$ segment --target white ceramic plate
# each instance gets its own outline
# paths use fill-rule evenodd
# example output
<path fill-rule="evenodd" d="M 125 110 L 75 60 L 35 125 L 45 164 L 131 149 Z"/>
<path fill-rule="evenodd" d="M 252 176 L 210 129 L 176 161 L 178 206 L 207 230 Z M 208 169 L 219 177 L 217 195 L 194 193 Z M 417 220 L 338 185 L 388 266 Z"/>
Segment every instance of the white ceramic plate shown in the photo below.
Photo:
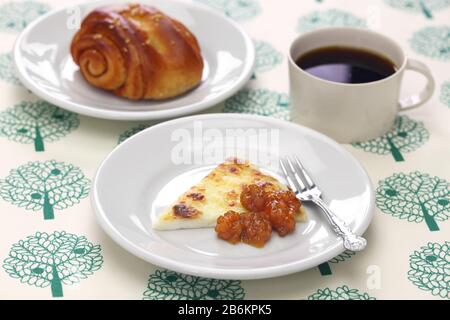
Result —
<path fill-rule="evenodd" d="M 71 40 L 77 30 L 71 27 L 74 21 L 74 9 L 63 9 L 48 13 L 32 23 L 21 33 L 16 42 L 13 56 L 18 75 L 23 84 L 41 98 L 61 107 L 85 115 L 102 118 L 120 120 L 140 120 L 169 118 L 188 114 L 211 107 L 232 95 L 242 88 L 251 76 L 255 57 L 252 41 L 238 25 L 223 15 L 197 4 L 191 2 L 170 0 L 142 0 L 141 3 L 155 6 L 170 16 L 179 20 L 187 26 L 197 38 L 200 44 L 205 64 L 202 82 L 198 87 L 181 96 L 166 101 L 133 101 L 115 96 L 111 93 L 96 88 L 88 84 L 84 79 L 70 56 L 69 48 Z M 95 8 L 118 2 L 109 0 L 79 4 L 78 9 L 82 18 Z"/>
<path fill-rule="evenodd" d="M 324 198 L 335 212 L 358 234 L 362 235 L 371 221 L 374 203 L 372 186 L 364 169 L 354 157 L 335 142 L 321 134 L 307 128 L 287 122 L 266 117 L 238 114 L 209 114 L 182 118 L 162 123 L 147 129 L 130 138 L 114 149 L 101 165 L 95 177 L 91 199 L 98 221 L 103 228 L 120 246 L 139 257 L 156 265 L 184 273 L 207 277 L 227 279 L 253 279 L 279 276 L 311 268 L 332 258 L 344 251 L 341 239 L 335 235 L 318 209 L 305 204 L 308 215 L 308 222 L 298 223 L 294 233 L 283 238 L 274 235 L 264 248 L 260 249 L 243 244 L 232 245 L 216 238 L 215 231 L 211 228 L 169 231 L 156 231 L 151 228 L 151 220 L 188 188 L 197 182 L 212 169 L 215 165 L 198 163 L 174 164 L 174 155 L 180 155 L 180 137 L 199 137 L 199 123 L 204 141 L 190 139 L 192 143 L 183 145 L 186 159 L 204 145 L 204 152 L 214 146 L 226 152 L 234 150 L 227 142 L 222 148 L 219 140 L 210 140 L 225 135 L 231 129 L 245 129 L 245 140 L 249 141 L 260 133 L 266 132 L 270 136 L 278 131 L 279 137 L 266 145 L 262 139 L 258 146 L 253 143 L 237 150 L 245 156 L 256 150 L 263 151 L 276 161 L 279 155 L 297 154 L 323 191 Z M 275 166 L 269 166 L 256 162 L 263 170 L 283 180 Z"/>

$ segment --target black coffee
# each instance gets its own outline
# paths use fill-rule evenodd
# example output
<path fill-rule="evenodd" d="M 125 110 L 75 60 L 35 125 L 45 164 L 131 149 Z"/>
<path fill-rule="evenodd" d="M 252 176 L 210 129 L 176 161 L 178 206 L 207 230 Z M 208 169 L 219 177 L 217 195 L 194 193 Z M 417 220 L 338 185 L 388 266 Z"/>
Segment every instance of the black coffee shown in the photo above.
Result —
<path fill-rule="evenodd" d="M 295 62 L 300 68 L 313 75 L 326 80 L 343 83 L 365 83 L 383 79 L 391 75 L 396 72 L 395 64 L 388 58 L 367 50 L 348 47 L 333 46 L 316 49 L 308 52 L 300 56 Z"/>

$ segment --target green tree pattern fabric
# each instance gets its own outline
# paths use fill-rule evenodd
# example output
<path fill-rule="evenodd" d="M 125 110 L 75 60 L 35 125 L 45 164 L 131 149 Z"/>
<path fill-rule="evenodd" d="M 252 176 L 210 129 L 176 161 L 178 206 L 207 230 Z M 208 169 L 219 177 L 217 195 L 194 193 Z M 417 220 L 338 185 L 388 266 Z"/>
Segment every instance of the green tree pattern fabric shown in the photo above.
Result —
<path fill-rule="evenodd" d="M 149 127 L 147 126 L 149 125 L 140 124 L 136 126 L 127 130 L 121 134 L 119 135 L 118 144 L 122 143 L 124 141 L 135 134 Z"/>
<path fill-rule="evenodd" d="M 237 21 L 243 21 L 248 20 L 257 16 L 261 13 L 261 7 L 258 0 L 195 0 L 222 12 L 227 16 Z"/>
<path fill-rule="evenodd" d="M 330 260 L 319 265 L 318 266 L 319 271 L 322 276 L 331 275 L 332 273 L 331 267 L 330 264 L 336 264 L 347 260 L 354 256 L 356 253 L 352 251 L 346 250 L 346 251 Z"/>
<path fill-rule="evenodd" d="M 383 155 L 391 154 L 395 161 L 404 161 L 404 157 L 402 153 L 407 152 L 411 152 L 417 149 L 425 143 L 429 139 L 429 134 L 422 122 L 416 121 L 406 116 L 398 116 L 395 120 L 394 127 L 383 136 L 364 142 L 355 143 L 352 145 L 365 151 Z"/>
<path fill-rule="evenodd" d="M 358 27 L 365 28 L 366 24 L 365 20 L 355 16 L 349 12 L 337 9 L 328 9 L 330 10 L 319 11 L 315 11 L 306 15 L 301 17 L 298 21 L 297 27 L 297 31 L 302 33 L 322 28 L 329 27 L 341 27 L 345 26 Z"/>
<path fill-rule="evenodd" d="M 237 113 L 247 113 L 273 117 L 285 120 L 289 120 L 290 117 L 289 112 L 289 98 L 286 94 L 282 94 L 277 92 L 264 89 L 244 89 L 225 101 L 224 112 Z"/>
<path fill-rule="evenodd" d="M 0 196 L 5 200 L 19 207 L 23 207 L 27 210 L 37 211 L 41 209 L 45 220 L 49 220 L 54 219 L 54 211 L 65 209 L 79 203 L 81 199 L 86 198 L 89 192 L 90 181 L 79 168 L 73 165 L 53 160 L 42 162 L 38 161 L 30 162 L 10 171 L 10 175 L 0 181 Z"/>
<path fill-rule="evenodd" d="M 410 267 L 408 274 L 408 279 L 419 288 L 426 291 L 430 291 L 432 295 L 447 299 L 450 299 L 450 242 L 447 241 L 443 244 L 430 242 L 411 254 L 409 259 Z"/>
<path fill-rule="evenodd" d="M 450 107 L 450 81 L 447 81 L 443 83 L 441 87 L 440 100 L 441 102 L 449 107 Z"/>
<path fill-rule="evenodd" d="M 426 27 L 414 33 L 410 41 L 412 49 L 418 53 L 431 58 L 439 60 L 448 61 L 450 60 L 450 26 L 439 26 L 437 27 Z"/>
<path fill-rule="evenodd" d="M 6 31 L 19 32 L 23 30 L 29 23 L 41 15 L 45 13 L 51 9 L 48 5 L 39 2 L 33 1 L 11 1 L 0 5 L 0 31 Z"/>
<path fill-rule="evenodd" d="M 182 274 L 173 271 L 165 270 L 157 270 L 149 276 L 148 286 L 143 295 L 143 300 L 242 300 L 245 296 L 245 291 L 241 286 L 241 282 L 236 280 L 222 280 L 203 278 Z"/>
<path fill-rule="evenodd" d="M 431 19 L 433 18 L 433 12 L 436 11 L 447 8 L 450 4 L 450 0 L 384 0 L 387 4 L 395 8 L 415 13 L 419 13 L 423 14 L 426 18 Z"/>
<path fill-rule="evenodd" d="M 350 289 L 347 285 L 342 285 L 344 286 L 338 287 L 334 290 L 329 288 L 319 289 L 312 295 L 308 296 L 308 300 L 376 300 L 376 298 L 371 296 L 367 293 L 361 292 L 357 289 Z"/>
<path fill-rule="evenodd" d="M 449 218 L 450 210 L 450 184 L 445 180 L 434 176 L 416 171 L 408 174 L 402 173 L 396 173 L 384 180 L 380 181 L 376 194 L 376 202 L 379 209 L 383 212 L 391 215 L 400 219 L 405 219 L 411 222 L 420 223 L 424 221 L 428 227 L 430 231 L 439 231 L 437 221 L 444 221 Z"/>
<path fill-rule="evenodd" d="M 257 73 L 265 72 L 270 70 L 281 63 L 283 59 L 282 53 L 276 50 L 272 45 L 267 42 L 263 41 L 254 41 L 255 49 L 256 52 L 255 71 Z"/>
<path fill-rule="evenodd" d="M 80 236 L 62 231 L 56 231 L 52 233 L 38 232 L 14 244 L 3 264 L 4 270 L 12 277 L 18 279 L 23 283 L 41 288 L 50 286 L 52 297 L 63 297 L 63 285 L 71 285 L 85 279 L 101 268 L 103 261 L 100 245 L 95 245 L 89 242 L 84 236 Z"/>
<path fill-rule="evenodd" d="M 6 53 L 1 53 L 0 56 L 0 79 L 1 79 L 7 82 L 17 85 L 22 85 L 16 75 L 13 65 L 12 56 L 10 52 Z"/>
<path fill-rule="evenodd" d="M 34 149 L 39 152 L 45 150 L 44 142 L 52 142 L 58 140 L 79 127 L 79 118 L 77 114 L 57 107 L 44 101 L 36 101 L 34 102 L 24 101 L 0 113 L 0 135 L 16 142 L 27 144 L 34 144 Z"/>

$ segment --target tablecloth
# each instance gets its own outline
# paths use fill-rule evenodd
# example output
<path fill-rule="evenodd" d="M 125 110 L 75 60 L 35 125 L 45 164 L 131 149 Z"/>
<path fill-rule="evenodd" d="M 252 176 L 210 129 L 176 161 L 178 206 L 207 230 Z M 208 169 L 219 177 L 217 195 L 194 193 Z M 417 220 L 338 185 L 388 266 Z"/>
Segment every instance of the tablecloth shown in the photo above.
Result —
<path fill-rule="evenodd" d="M 215 280 L 192 277 L 159 268 L 139 259 L 120 248 L 98 227 L 88 197 L 90 183 L 100 162 L 118 143 L 155 122 L 117 122 L 91 118 L 68 112 L 39 99 L 19 83 L 11 64 L 11 50 L 18 33 L 35 18 L 46 12 L 76 2 L 51 0 L 27 1 L 0 1 L 0 299 L 302 299 L 450 299 L 450 125 L 450 0 L 370 0 L 366 1 L 320 0 L 197 0 L 239 22 L 254 40 L 257 56 L 255 71 L 246 88 L 207 112 L 241 112 L 258 114 L 289 120 L 288 80 L 286 55 L 290 42 L 297 34 L 327 26 L 353 26 L 377 30 L 395 39 L 411 57 L 425 62 L 431 69 L 437 85 L 436 93 L 425 106 L 400 115 L 389 133 L 377 139 L 352 145 L 344 145 L 367 169 L 376 190 L 376 207 L 373 221 L 365 235 L 370 243 L 367 249 L 361 253 L 346 252 L 329 261 L 309 270 L 273 279 L 246 281 Z M 405 78 L 403 95 L 419 90 L 425 81 L 409 73 Z M 55 191 L 51 194 L 39 188 L 44 182 Z"/>

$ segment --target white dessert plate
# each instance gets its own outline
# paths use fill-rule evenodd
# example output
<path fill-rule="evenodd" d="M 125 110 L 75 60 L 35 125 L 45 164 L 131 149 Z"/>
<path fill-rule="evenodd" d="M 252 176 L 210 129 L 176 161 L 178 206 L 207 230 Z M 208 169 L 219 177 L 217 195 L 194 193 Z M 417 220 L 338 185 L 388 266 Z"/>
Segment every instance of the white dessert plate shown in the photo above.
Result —
<path fill-rule="evenodd" d="M 196 183 L 228 155 L 244 157 L 260 167 L 263 172 L 269 173 L 283 181 L 276 161 L 280 156 L 295 154 L 299 156 L 318 186 L 322 189 L 324 198 L 331 208 L 359 235 L 363 234 L 371 222 L 374 206 L 373 189 L 367 174 L 361 165 L 352 155 L 331 139 L 313 130 L 291 123 L 267 117 L 238 114 L 209 114 L 186 117 L 162 123 L 149 128 L 133 136 L 115 148 L 101 164 L 94 179 L 91 200 L 98 222 L 110 237 L 126 250 L 153 264 L 183 273 L 199 276 L 226 279 L 253 279 L 279 276 L 304 270 L 318 265 L 336 256 L 344 251 L 342 240 L 335 235 L 322 213 L 316 207 L 305 204 L 308 218 L 306 223 L 297 223 L 294 233 L 282 238 L 274 234 L 264 248 L 257 248 L 244 244 L 232 245 L 217 238 L 213 228 L 160 231 L 152 229 L 152 219 L 159 214 L 187 189 Z M 232 142 L 237 131 L 240 140 Z"/>
<path fill-rule="evenodd" d="M 41 98 L 68 110 L 93 117 L 118 120 L 142 120 L 171 118 L 193 113 L 215 105 L 232 95 L 242 88 L 251 76 L 255 57 L 254 49 L 251 39 L 237 24 L 228 18 L 199 4 L 188 1 L 162 0 L 144 0 L 140 3 L 154 6 L 170 16 L 177 19 L 187 26 L 197 38 L 200 44 L 205 64 L 202 81 L 196 88 L 178 97 L 161 101 L 144 100 L 134 101 L 118 97 L 109 92 L 93 87 L 85 81 L 71 57 L 69 49 L 71 41 L 77 30 L 76 21 L 82 19 L 95 8 L 126 1 L 109 1 L 83 2 L 75 7 L 62 9 L 48 13 L 30 24 L 20 35 L 16 41 L 13 54 L 14 63 L 21 81 L 25 86 Z"/>

